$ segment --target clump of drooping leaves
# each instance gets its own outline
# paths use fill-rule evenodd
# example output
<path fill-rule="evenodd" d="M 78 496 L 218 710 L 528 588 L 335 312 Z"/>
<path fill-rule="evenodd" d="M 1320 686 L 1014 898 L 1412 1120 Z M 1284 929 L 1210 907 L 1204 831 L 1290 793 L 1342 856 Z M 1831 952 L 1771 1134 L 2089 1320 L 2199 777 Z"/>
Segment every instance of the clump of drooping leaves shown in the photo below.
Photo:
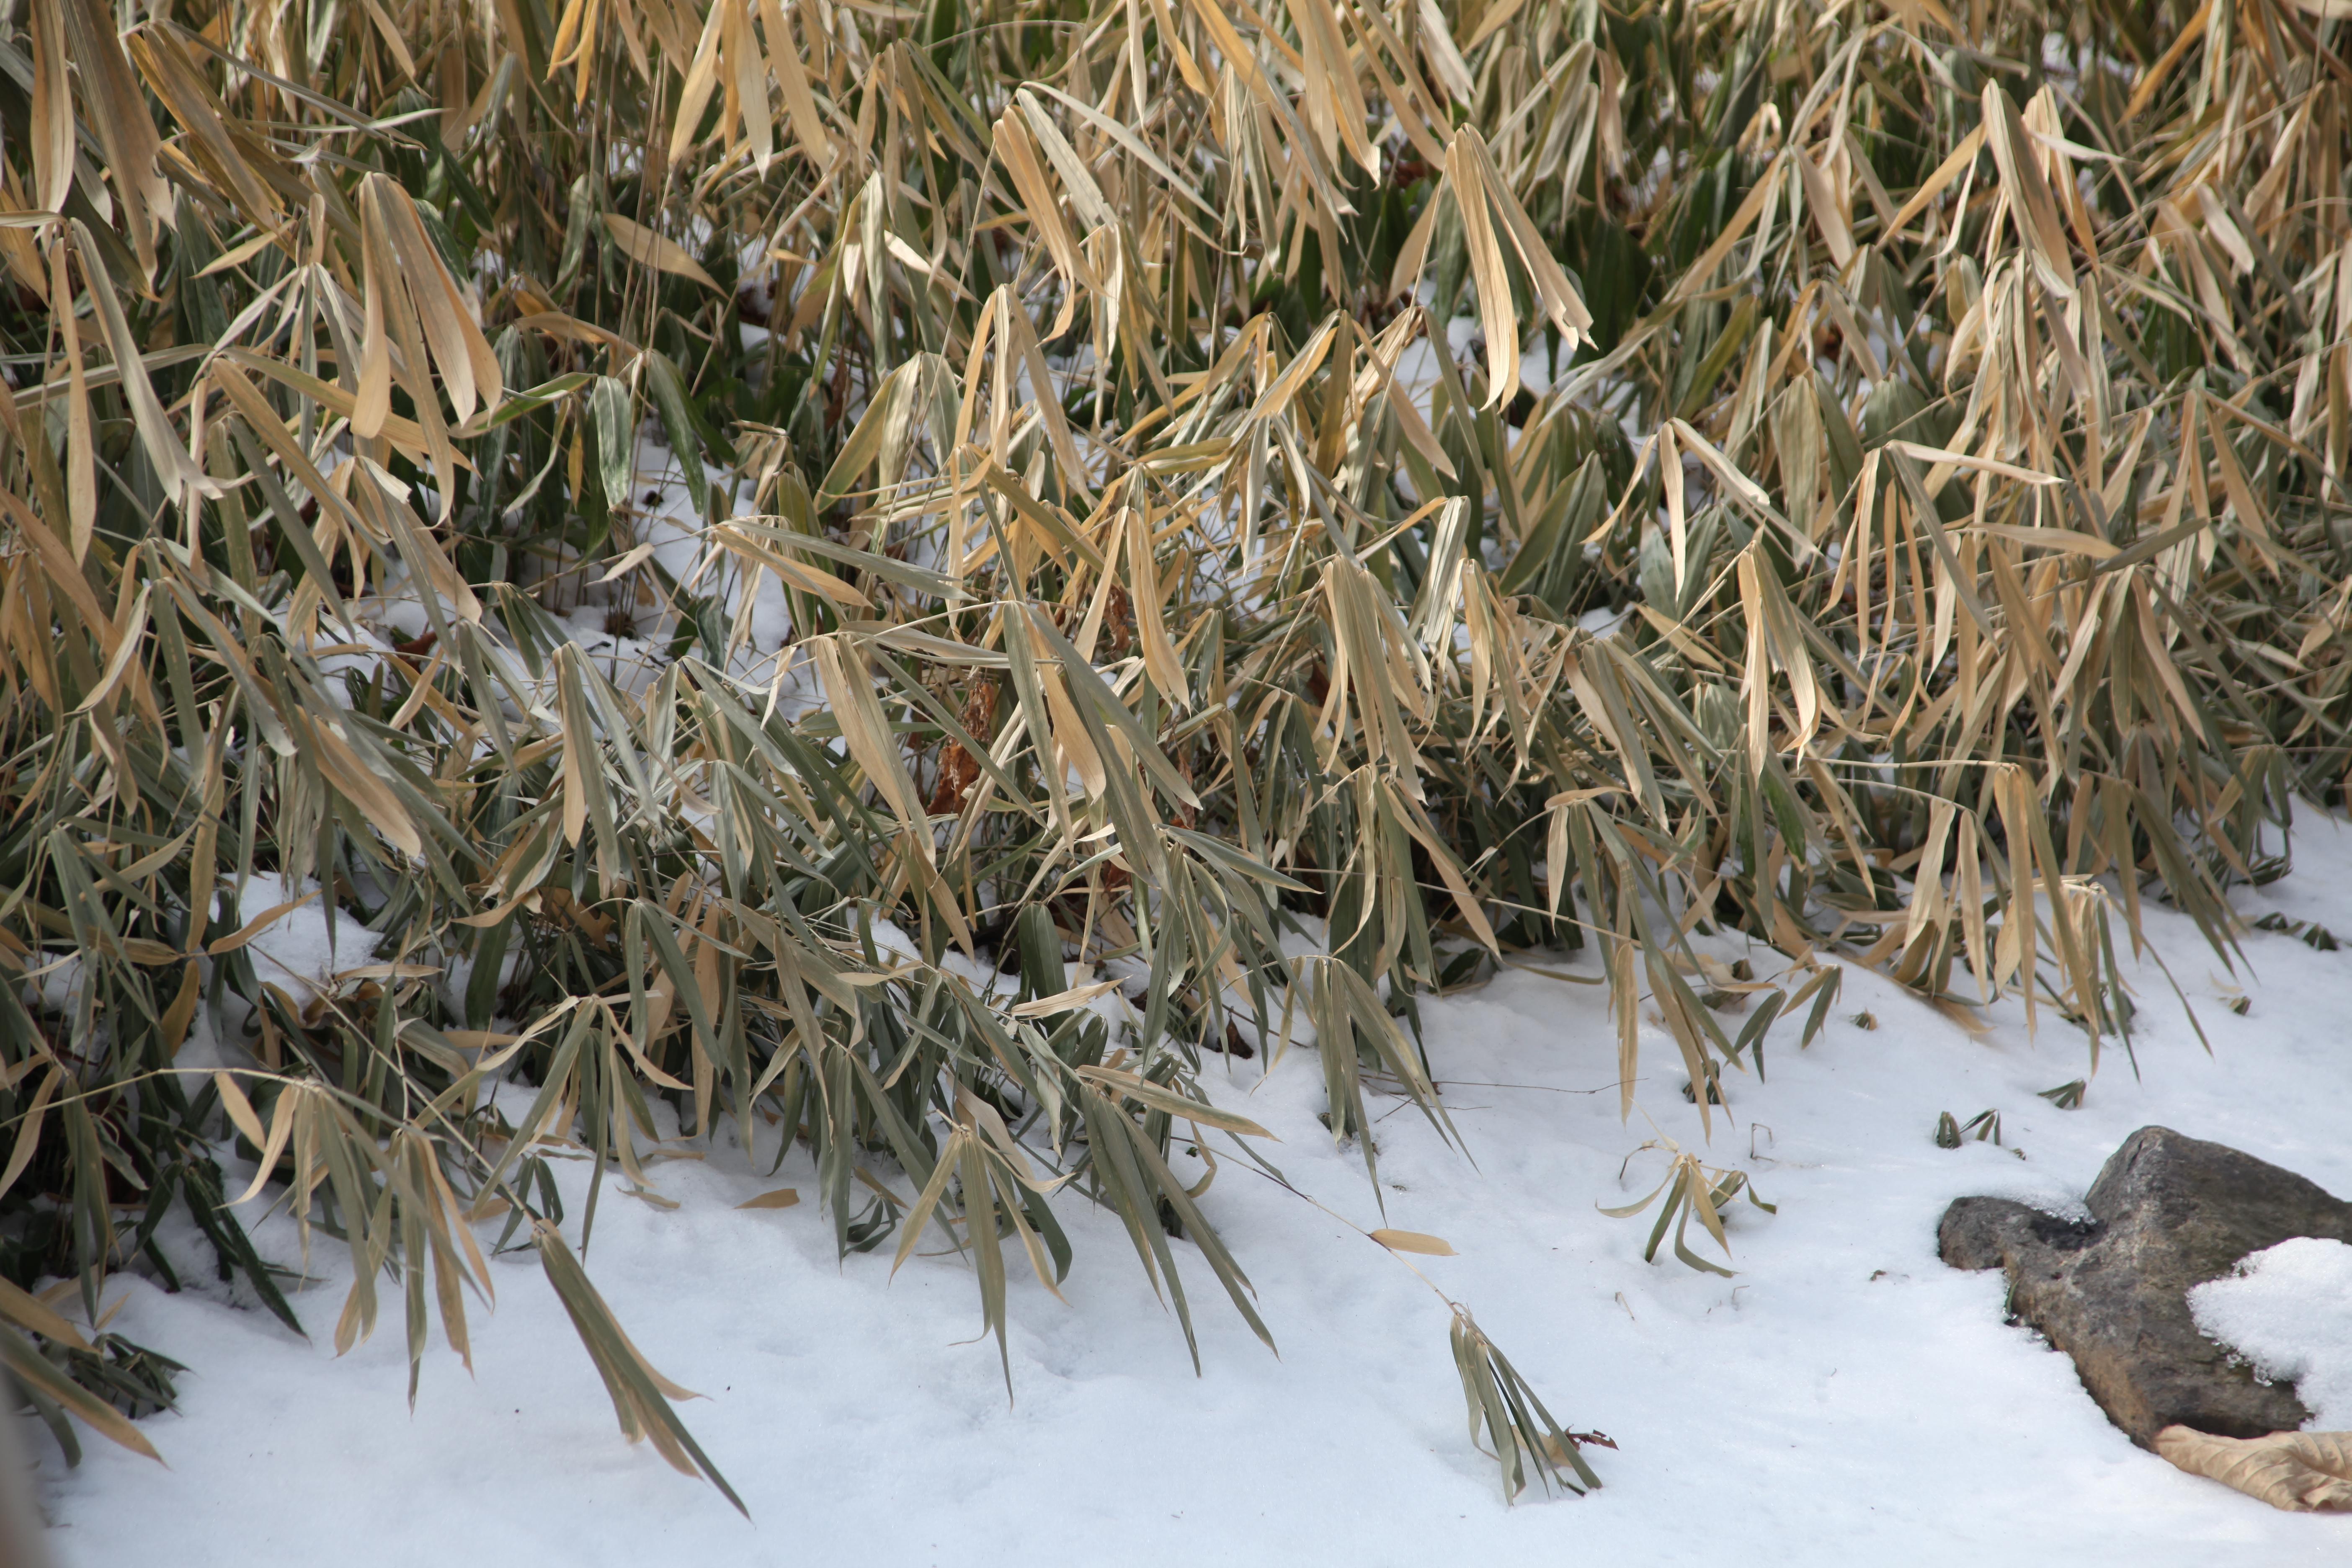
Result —
<path fill-rule="evenodd" d="M 1048 1289 L 1074 1264 L 1060 1213 L 1105 1205 L 1189 1338 L 1188 1273 L 1265 1330 L 1194 1163 L 1255 1131 L 1206 1104 L 1200 1057 L 1314 1025 L 1334 1132 L 1374 1158 L 1366 1093 L 1403 1094 L 1450 1140 L 1415 1001 L 1530 948 L 1587 950 L 1610 986 L 1626 1111 L 1647 1008 L 1675 1043 L 1703 1133 L 1791 1011 L 1816 1030 L 1852 963 L 1962 1015 L 2006 995 L 2102 1043 L 2130 1040 L 2121 959 L 2160 900 L 2229 950 L 2228 885 L 2279 874 L 2291 799 L 2340 803 L 2346 770 L 2352 270 L 2343 19 L 2299 5 L 1598 4 L 997 0 L 904 10 L 812 0 L 525 0 L 487 7 L 196 0 L 142 18 L 92 0 L 28 0 L 1 30 L 0 343 L 0 1345 L 27 1394 L 108 1430 L 171 1394 L 161 1358 L 85 1331 L 26 1289 L 58 1275 L 93 1326 L 109 1273 L 219 1274 L 292 1324 L 303 1320 L 245 1226 L 268 1202 L 352 1253 L 338 1344 L 368 1332 L 392 1289 L 416 1362 L 435 1318 L 459 1350 L 488 1246 L 536 1247 L 634 1436 L 717 1478 L 562 1238 L 608 1200 L 658 1201 L 655 1142 L 727 1131 L 770 1167 L 801 1144 L 844 1252 L 929 1225 L 974 1255 L 990 1329 L 1013 1310 L 1004 1241 Z M 1474 1433 L 1505 1469 L 1589 1473 L 1506 1359 L 1454 1319 Z M 376 949 L 333 976 L 281 973 L 258 936 L 307 905 L 367 926 Z M 1707 1223 L 1730 1177 L 1681 1155 L 1660 1213 Z M 1777 975 L 1715 973 L 1691 939 L 1721 930 L 1784 955 Z M 567 1215 L 553 1157 L 593 1162 L 587 1204 Z"/>

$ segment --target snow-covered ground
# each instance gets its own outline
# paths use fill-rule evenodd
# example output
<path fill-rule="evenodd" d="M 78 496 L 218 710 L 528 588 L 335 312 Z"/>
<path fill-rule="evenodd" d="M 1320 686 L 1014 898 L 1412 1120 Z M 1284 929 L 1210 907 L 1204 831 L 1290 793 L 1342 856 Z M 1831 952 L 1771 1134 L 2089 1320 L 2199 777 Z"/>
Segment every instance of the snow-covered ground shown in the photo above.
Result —
<path fill-rule="evenodd" d="M 2082 1037 L 2045 1010 L 2038 1040 L 2007 1007 L 1982 1037 L 1851 966 L 1834 1022 L 1808 1051 L 1780 1025 L 1760 1084 L 1734 1076 L 1706 1159 L 1749 1172 L 1778 1216 L 1735 1205 L 1731 1279 L 1640 1258 L 1650 1223 L 1603 1217 L 1657 1182 L 1665 1156 L 1634 1152 L 1656 1131 L 1703 1147 L 1671 1044 L 1646 1027 L 1639 1110 L 1620 1123 L 1604 990 L 1521 972 L 1427 1006 L 1429 1053 L 1475 1166 L 1404 1108 L 1377 1128 L 1388 1225 L 1442 1235 L 1460 1256 L 1416 1260 L 1488 1331 L 1562 1421 L 1619 1442 L 1590 1453 L 1606 1488 L 1582 1500 L 1501 1501 L 1494 1467 L 1468 1441 L 1442 1304 L 1393 1257 L 1230 1158 L 1204 1203 L 1254 1279 L 1281 1357 L 1258 1346 L 1196 1261 L 1185 1276 L 1202 1334 L 1201 1377 L 1113 1221 L 1076 1211 L 1067 1308 L 1015 1277 L 1010 1404 L 966 1267 L 952 1256 L 916 1258 L 891 1282 L 887 1250 L 838 1264 L 814 1203 L 778 1212 L 732 1206 L 771 1184 L 814 1188 L 804 1155 L 765 1180 L 730 1150 L 656 1168 L 673 1210 L 606 1194 L 586 1263 L 636 1342 L 664 1373 L 709 1395 L 683 1414 L 751 1508 L 751 1521 L 619 1436 L 599 1381 L 533 1261 L 504 1259 L 495 1315 L 476 1314 L 474 1378 L 436 1341 L 412 1416 L 396 1308 L 374 1340 L 337 1363 L 326 1341 L 346 1281 L 331 1269 L 296 1300 L 318 1342 L 196 1288 L 176 1298 L 126 1279 L 113 1328 L 189 1363 L 180 1411 L 145 1423 L 169 1469 L 95 1441 L 71 1474 L 44 1443 L 43 1489 L 67 1564 L 331 1560 L 340 1568 L 427 1562 L 1021 1563 L 2302 1563 L 2347 1559 L 2352 1519 L 2284 1515 L 2132 1447 L 2084 1394 L 2068 1362 L 2003 1321 L 2000 1277 L 1949 1271 L 1935 1257 L 1935 1223 L 1952 1196 L 1991 1192 L 2053 1205 L 2076 1201 L 2118 1142 L 2150 1121 L 2245 1149 L 2351 1194 L 2352 951 L 2320 952 L 2285 933 L 2250 933 L 2241 1017 L 2227 974 L 2183 919 L 2152 909 L 2148 925 L 2212 1040 L 2209 1057 L 2152 965 L 2140 984 L 2139 1077 L 2113 1047 L 2077 1110 L 2036 1097 L 2086 1070 Z M 1301 1189 L 1368 1226 L 1381 1224 L 1357 1152 L 1330 1144 L 1313 1054 L 1296 1051 L 1265 1079 L 1261 1059 L 1210 1068 L 1212 1091 L 1280 1135 L 1271 1157 Z M 2239 902 L 2352 933 L 2352 829 L 2305 810 L 2292 877 Z M 1934 1144 L 1936 1117 L 1999 1110 L 2004 1143 Z M 291 1226 L 271 1219 L 261 1244 L 290 1262 Z M 2247 1346 L 2277 1365 L 2294 1345 Z M 2277 1311 L 2245 1317 L 2274 1341 Z"/>

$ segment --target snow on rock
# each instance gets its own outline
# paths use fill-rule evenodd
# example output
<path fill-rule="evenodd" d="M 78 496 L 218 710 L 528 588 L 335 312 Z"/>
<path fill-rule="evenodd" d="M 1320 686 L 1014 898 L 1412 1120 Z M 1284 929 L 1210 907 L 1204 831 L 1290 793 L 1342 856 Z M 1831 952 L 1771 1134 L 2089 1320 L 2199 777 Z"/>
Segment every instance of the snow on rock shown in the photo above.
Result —
<path fill-rule="evenodd" d="M 2234 1276 L 2196 1287 L 2189 1295 L 2200 1328 L 2244 1356 L 2261 1377 L 2294 1382 L 2303 1405 L 2313 1412 L 2312 1430 L 2352 1429 L 2352 1247 L 2334 1239 L 2297 1237 L 2249 1256 Z"/>
<path fill-rule="evenodd" d="M 1204 1058 L 1207 1091 L 1280 1137 L 1262 1150 L 1291 1184 L 1356 1223 L 1436 1233 L 1459 1253 L 1414 1263 L 1476 1318 L 1559 1418 L 1621 1444 L 1591 1455 L 1606 1488 L 1585 1499 L 1503 1506 L 1493 1464 L 1468 1442 L 1443 1303 L 1395 1258 L 1228 1153 L 1202 1204 L 1250 1277 L 1281 1356 L 1258 1346 L 1189 1243 L 1174 1243 L 1202 1339 L 1200 1375 L 1115 1217 L 1061 1199 L 1076 1257 L 1059 1304 L 1017 1267 L 1010 1287 L 1010 1401 L 966 1262 L 925 1247 L 892 1279 L 889 1245 L 838 1261 L 805 1150 L 775 1162 L 774 1136 L 651 1168 L 669 1210 L 605 1189 L 585 1266 L 639 1348 L 662 1373 L 705 1394 L 681 1413 L 748 1503 L 751 1521 L 618 1436 L 600 1381 L 528 1253 L 497 1262 L 498 1310 L 472 1309 L 474 1377 L 434 1335 L 413 1417 L 398 1313 L 341 1361 L 329 1334 L 350 1279 L 340 1247 L 316 1242 L 313 1282 L 294 1297 L 312 1342 L 215 1291 L 193 1228 L 165 1226 L 186 1290 L 118 1278 L 113 1329 L 187 1363 L 180 1411 L 142 1423 L 170 1469 L 95 1440 L 72 1473 L 44 1446 L 41 1479 L 59 1559 L 74 1567 L 333 1554 L 340 1568 L 470 1559 L 635 1565 L 712 1559 L 973 1564 L 1099 1561 L 1141 1564 L 2107 1563 L 2159 1565 L 2344 1561 L 2352 1519 L 2286 1515 L 2173 1469 L 2109 1425 L 2065 1360 L 2005 1323 L 2001 1279 L 1947 1269 L 1936 1257 L 1937 1219 L 1954 1197 L 1990 1191 L 2054 1207 L 2075 1204 L 2119 1142 L 2148 1122 L 2252 1149 L 2337 1193 L 2352 1193 L 2342 1026 L 2352 955 L 2257 930 L 2232 976 L 2184 919 L 2148 900 L 2147 934 L 2199 1011 L 2210 1055 L 2154 964 L 2140 972 L 2137 1070 L 2112 1041 L 2080 1110 L 2037 1097 L 2086 1071 L 2084 1041 L 2045 1008 L 2038 1038 L 2006 1005 L 1979 1037 L 1885 979 L 1853 967 L 1823 1035 L 1801 1052 L 1792 1021 L 1773 1030 L 1765 1081 L 1731 1072 L 1707 1138 L 1670 1039 L 1645 1016 L 1634 1113 L 1621 1121 L 1606 989 L 1512 968 L 1484 988 L 1421 1000 L 1430 1060 L 1474 1165 L 1400 1100 L 1374 1100 L 1383 1210 L 1367 1186 L 1360 1151 L 1332 1144 L 1315 1050 Z M 1663 1175 L 1659 1135 L 1753 1178 L 1779 1214 L 1732 1205 L 1728 1279 L 1641 1257 L 1651 1222 L 1606 1218 Z M 2352 931 L 2352 828 L 2305 811 L 2288 878 L 2238 900 Z M 1937 1114 L 2000 1110 L 2004 1142 L 1936 1147 Z M 292 1222 L 274 1212 L 256 1223 L 264 1256 L 296 1262 Z M 591 1169 L 558 1161 L 574 1242 Z M 741 1212 L 734 1204 L 779 1184 L 801 1189 L 798 1208 Z M 1714 936 L 1704 950 L 1777 972 L 1771 951 Z M 1532 962 L 1591 981 L 1591 950 Z M 1205 1173 L 1179 1141 L 1178 1173 Z"/>

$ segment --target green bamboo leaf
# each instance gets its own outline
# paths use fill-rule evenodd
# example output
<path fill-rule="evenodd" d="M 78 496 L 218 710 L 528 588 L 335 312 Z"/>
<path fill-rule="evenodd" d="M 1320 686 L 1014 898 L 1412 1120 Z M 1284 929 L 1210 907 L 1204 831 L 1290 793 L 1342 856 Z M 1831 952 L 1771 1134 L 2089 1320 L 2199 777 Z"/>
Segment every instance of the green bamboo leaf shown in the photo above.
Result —
<path fill-rule="evenodd" d="M 635 474 L 635 434 L 628 390 L 625 384 L 613 376 L 598 376 L 590 387 L 588 404 L 595 432 L 598 469 L 607 507 L 620 509 L 632 500 Z M 687 449 L 675 445 L 673 448 L 682 453 Z"/>
<path fill-rule="evenodd" d="M 646 350 L 645 357 L 646 379 L 656 408 L 663 424 L 669 447 L 678 466 L 698 518 L 709 517 L 709 485 L 704 465 L 702 442 L 688 405 L 690 395 L 677 366 L 658 350 Z"/>

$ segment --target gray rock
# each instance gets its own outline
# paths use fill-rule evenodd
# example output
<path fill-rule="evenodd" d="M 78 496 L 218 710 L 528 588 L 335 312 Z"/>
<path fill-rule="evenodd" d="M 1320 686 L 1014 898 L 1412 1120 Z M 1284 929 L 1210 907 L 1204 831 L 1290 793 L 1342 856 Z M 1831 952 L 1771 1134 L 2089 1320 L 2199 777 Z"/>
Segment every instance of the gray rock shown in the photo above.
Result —
<path fill-rule="evenodd" d="M 2089 1222 L 2070 1221 L 2005 1199 L 1973 1197 L 1953 1202 L 1939 1225 L 1940 1256 L 1957 1268 L 2006 1270 L 2011 1319 L 2031 1326 L 2074 1359 L 2085 1387 L 2117 1426 L 2145 1448 L 2171 1424 L 2241 1439 L 2299 1428 L 2310 1415 L 2287 1384 L 2262 1384 L 2228 1351 L 2199 1331 L 2186 1298 L 2189 1288 L 2228 1274 L 2247 1255 L 2298 1236 L 2352 1241 L 2352 1207 L 2305 1178 L 2244 1153 L 2158 1126 L 2133 1133 L 2110 1158 L 2086 1197 Z"/>

